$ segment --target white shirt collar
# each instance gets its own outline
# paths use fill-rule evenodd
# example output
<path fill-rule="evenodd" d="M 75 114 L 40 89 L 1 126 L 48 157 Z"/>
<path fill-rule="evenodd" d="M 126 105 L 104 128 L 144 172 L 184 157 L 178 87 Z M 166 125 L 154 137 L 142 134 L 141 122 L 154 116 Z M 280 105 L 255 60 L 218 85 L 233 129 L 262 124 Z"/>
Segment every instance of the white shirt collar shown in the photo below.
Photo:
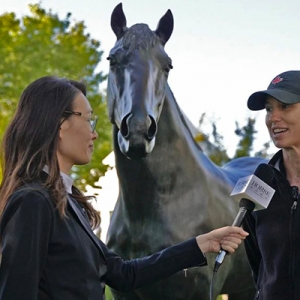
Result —
<path fill-rule="evenodd" d="M 60 174 L 63 181 L 64 186 L 66 190 L 66 192 L 72 194 L 72 188 L 73 182 L 74 180 L 68 175 L 60 171 Z M 43 168 L 43 172 L 44 170 L 48 175 L 49 173 L 49 168 L 48 166 L 44 166 Z"/>

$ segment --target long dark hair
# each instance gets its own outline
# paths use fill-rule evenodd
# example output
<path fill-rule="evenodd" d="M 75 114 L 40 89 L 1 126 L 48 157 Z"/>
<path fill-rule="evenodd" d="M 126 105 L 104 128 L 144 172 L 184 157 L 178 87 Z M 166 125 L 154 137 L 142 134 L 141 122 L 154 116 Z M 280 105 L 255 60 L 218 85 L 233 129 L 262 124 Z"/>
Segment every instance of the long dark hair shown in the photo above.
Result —
<path fill-rule="evenodd" d="M 57 208 L 62 216 L 65 216 L 65 211 L 67 203 L 66 192 L 61 178 L 57 156 L 57 151 L 60 126 L 62 118 L 66 119 L 70 116 L 63 113 L 66 111 L 72 111 L 72 104 L 78 93 L 81 92 L 86 96 L 86 85 L 82 82 L 51 76 L 45 76 L 34 81 L 23 91 L 15 114 L 5 133 L 2 144 L 2 154 L 1 152 L 3 177 L 0 189 L 0 215 L 1 215 L 12 193 L 27 183 L 40 181 L 44 166 L 49 166 L 49 174 L 42 183 L 50 193 Z M 79 190 L 74 187 L 73 192 L 78 201 L 83 205 L 89 217 L 92 227 L 99 225 L 100 218 L 97 212 L 89 202 L 90 197 L 84 196 Z"/>

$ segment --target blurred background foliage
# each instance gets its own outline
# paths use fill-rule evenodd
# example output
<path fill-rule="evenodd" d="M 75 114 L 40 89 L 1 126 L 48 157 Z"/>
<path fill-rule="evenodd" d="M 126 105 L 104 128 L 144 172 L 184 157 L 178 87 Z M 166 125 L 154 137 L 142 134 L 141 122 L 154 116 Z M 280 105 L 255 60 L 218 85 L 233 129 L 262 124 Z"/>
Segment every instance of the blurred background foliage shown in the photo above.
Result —
<path fill-rule="evenodd" d="M 29 14 L 18 19 L 14 13 L 10 12 L 0 15 L 0 140 L 14 112 L 20 96 L 25 87 L 31 82 L 40 77 L 47 75 L 53 75 L 78 80 L 84 80 L 88 88 L 88 98 L 93 108 L 95 115 L 99 116 L 97 130 L 99 138 L 95 145 L 93 160 L 89 165 L 74 168 L 73 173 L 77 185 L 84 189 L 86 184 L 92 185 L 106 172 L 106 167 L 102 163 L 103 158 L 112 150 L 111 137 L 111 127 L 106 112 L 105 96 L 99 92 L 99 84 L 107 78 L 100 72 L 96 72 L 96 68 L 101 60 L 103 52 L 100 48 L 100 42 L 90 37 L 86 29 L 83 21 L 77 22 L 71 22 L 71 13 L 68 13 L 64 19 L 60 19 L 57 14 L 42 8 L 40 4 L 29 5 Z"/>

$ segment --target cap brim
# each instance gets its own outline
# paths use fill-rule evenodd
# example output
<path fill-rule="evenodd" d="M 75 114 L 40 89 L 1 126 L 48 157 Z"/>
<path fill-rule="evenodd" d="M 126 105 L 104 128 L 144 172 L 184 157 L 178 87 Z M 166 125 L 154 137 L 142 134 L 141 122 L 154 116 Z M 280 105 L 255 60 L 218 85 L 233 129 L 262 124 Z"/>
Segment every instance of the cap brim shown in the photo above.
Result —
<path fill-rule="evenodd" d="M 292 104 L 300 102 L 300 95 L 292 93 L 288 91 L 280 89 L 271 89 L 269 90 L 261 91 L 253 93 L 249 98 L 247 104 L 248 108 L 251 110 L 255 111 L 260 110 L 265 108 L 265 105 L 266 99 L 268 95 L 274 98 L 283 103 L 290 104 Z"/>

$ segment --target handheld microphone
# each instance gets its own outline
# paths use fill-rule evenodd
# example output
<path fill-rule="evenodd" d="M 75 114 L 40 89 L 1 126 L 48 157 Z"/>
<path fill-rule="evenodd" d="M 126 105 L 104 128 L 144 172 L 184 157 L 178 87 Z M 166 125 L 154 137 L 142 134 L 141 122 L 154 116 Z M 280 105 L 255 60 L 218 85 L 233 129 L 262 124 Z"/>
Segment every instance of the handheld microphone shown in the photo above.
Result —
<path fill-rule="evenodd" d="M 237 182 L 230 195 L 236 200 L 239 201 L 244 198 L 249 200 L 255 203 L 255 210 L 260 209 L 267 208 L 275 192 L 275 190 L 270 186 L 274 177 L 274 172 L 271 165 L 265 164 L 260 164 L 256 169 L 253 175 L 247 176 L 239 179 Z"/>
<path fill-rule="evenodd" d="M 239 211 L 232 225 L 239 227 L 241 226 L 245 216 L 246 216 L 247 212 L 252 212 L 254 208 L 258 209 L 267 208 L 275 192 L 275 190 L 269 186 L 271 183 L 274 176 L 273 170 L 271 166 L 267 164 L 260 164 L 256 169 L 253 175 L 247 176 L 242 178 L 238 180 L 230 196 L 231 196 L 236 200 L 240 200 L 239 205 Z M 217 272 L 218 269 L 223 262 L 227 252 L 221 249 L 215 261 L 214 272 Z"/>

